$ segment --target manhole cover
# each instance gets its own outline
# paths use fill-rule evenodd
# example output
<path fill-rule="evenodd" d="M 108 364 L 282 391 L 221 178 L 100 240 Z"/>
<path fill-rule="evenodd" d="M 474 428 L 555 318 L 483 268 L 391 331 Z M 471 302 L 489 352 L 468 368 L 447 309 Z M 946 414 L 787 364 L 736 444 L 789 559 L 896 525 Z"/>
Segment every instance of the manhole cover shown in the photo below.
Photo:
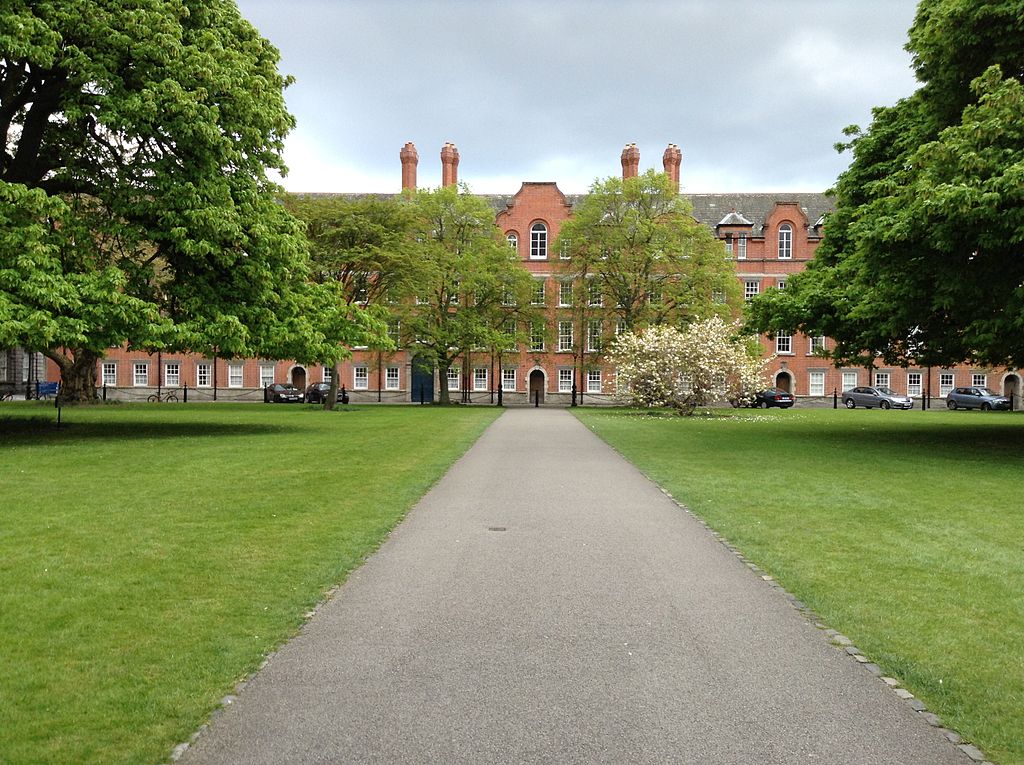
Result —
<path fill-rule="evenodd" d="M 497 532 L 502 532 L 507 531 L 507 527 L 501 526 L 492 526 L 488 527 L 488 531 Z"/>

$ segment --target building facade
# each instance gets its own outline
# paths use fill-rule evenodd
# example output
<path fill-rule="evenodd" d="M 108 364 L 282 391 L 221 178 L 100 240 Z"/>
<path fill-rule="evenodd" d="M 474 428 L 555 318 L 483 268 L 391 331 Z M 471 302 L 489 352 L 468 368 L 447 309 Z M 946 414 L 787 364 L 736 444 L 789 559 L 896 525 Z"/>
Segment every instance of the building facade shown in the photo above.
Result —
<path fill-rule="evenodd" d="M 485 195 L 495 212 L 495 221 L 522 265 L 536 281 L 534 304 L 545 308 L 546 328 L 515 349 L 472 354 L 453 367 L 445 380 L 438 379 L 435 370 L 417 361 L 414 346 L 387 353 L 355 348 L 351 358 L 339 366 L 339 386 L 344 386 L 353 402 L 403 403 L 436 400 L 439 385 L 447 386 L 453 400 L 478 403 L 530 403 L 569 404 L 575 394 L 582 404 L 614 402 L 615 370 L 600 357 L 601 340 L 614 332 L 611 326 L 580 325 L 572 320 L 564 273 L 570 253 L 552 251 L 562 224 L 571 217 L 577 197 L 564 195 L 554 182 L 524 182 L 514 195 Z M 748 193 L 740 194 L 686 194 L 696 218 L 719 238 L 747 299 L 770 289 L 785 289 L 788 278 L 807 266 L 823 236 L 824 216 L 831 210 L 829 198 L 819 193 Z M 103 397 L 139 401 L 167 389 L 175 389 L 192 401 L 261 401 L 266 384 L 289 381 L 299 388 L 330 380 L 330 368 L 269 359 L 226 360 L 185 353 L 150 354 L 113 348 L 98 365 L 97 377 Z M 774 384 L 806 401 L 831 404 L 834 395 L 859 385 L 885 385 L 915 397 L 942 397 L 956 386 L 981 385 L 1015 396 L 1015 409 L 1020 407 L 1021 377 L 1018 371 L 967 366 L 928 369 L 879 366 L 873 368 L 835 367 L 820 354 L 829 349 L 829 338 L 784 334 L 760 337 Z M 411 142 L 400 150 L 402 189 L 415 189 L 419 153 Z M 441 149 L 442 185 L 458 183 L 459 150 L 450 142 Z M 681 151 L 671 143 L 662 154 L 663 169 L 679 187 Z M 639 174 L 640 151 L 633 143 L 624 148 L 620 160 L 624 179 Z M 56 380 L 56 368 L 50 363 L 45 376 Z"/>

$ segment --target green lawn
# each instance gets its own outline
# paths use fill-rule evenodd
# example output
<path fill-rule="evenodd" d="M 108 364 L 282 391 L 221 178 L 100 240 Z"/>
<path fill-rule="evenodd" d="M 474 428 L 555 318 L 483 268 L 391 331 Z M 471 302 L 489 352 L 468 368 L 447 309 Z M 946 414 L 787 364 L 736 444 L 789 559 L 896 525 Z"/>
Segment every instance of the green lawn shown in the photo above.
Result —
<path fill-rule="evenodd" d="M 1024 415 L 1008 413 L 814 410 L 720 412 L 718 417 L 648 416 L 631 411 L 579 409 L 580 419 L 766 570 L 921 699 L 949 725 L 1002 765 L 1024 765 Z"/>
<path fill-rule="evenodd" d="M 189 737 L 238 681 L 256 669 L 264 655 L 295 632 L 307 611 L 383 540 L 390 529 L 499 413 L 491 408 L 351 407 L 330 414 L 308 406 L 220 405 L 128 405 L 64 409 L 62 429 L 55 428 L 53 407 L 30 402 L 0 405 L 0 763 L 157 763 L 166 761 L 173 746 Z"/>

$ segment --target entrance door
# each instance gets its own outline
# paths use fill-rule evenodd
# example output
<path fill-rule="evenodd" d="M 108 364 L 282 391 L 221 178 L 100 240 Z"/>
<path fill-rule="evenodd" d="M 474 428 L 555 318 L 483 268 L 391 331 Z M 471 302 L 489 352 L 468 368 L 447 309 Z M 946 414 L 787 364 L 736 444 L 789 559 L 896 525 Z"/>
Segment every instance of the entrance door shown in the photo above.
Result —
<path fill-rule="evenodd" d="M 300 392 L 304 392 L 306 387 L 306 370 L 302 367 L 297 366 L 292 369 L 291 376 L 291 382 Z"/>
<path fill-rule="evenodd" d="M 782 372 L 776 376 L 776 387 L 781 390 L 787 392 L 792 393 L 792 379 L 790 374 L 786 372 Z"/>
<path fill-rule="evenodd" d="M 1018 408 L 1021 394 L 1021 387 L 1020 378 L 1016 375 L 1010 374 L 1004 379 L 1003 386 L 1003 395 L 1009 397 L 1011 401 L 1011 409 Z"/>
<path fill-rule="evenodd" d="M 544 382 L 545 378 L 544 373 L 540 370 L 533 370 L 529 376 L 529 382 L 530 404 L 539 400 L 539 403 L 544 403 Z"/>
<path fill-rule="evenodd" d="M 411 402 L 433 402 L 434 394 L 434 370 L 432 362 L 422 357 L 415 357 L 412 363 L 412 375 L 410 397 Z"/>

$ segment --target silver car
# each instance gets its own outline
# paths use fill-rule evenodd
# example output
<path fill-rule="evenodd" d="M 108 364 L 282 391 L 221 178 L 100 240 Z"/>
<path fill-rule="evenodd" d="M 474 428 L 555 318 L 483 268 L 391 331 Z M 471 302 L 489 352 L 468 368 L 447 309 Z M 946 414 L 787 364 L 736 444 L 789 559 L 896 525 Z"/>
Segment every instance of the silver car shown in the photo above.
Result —
<path fill-rule="evenodd" d="M 912 398 L 898 394 L 890 388 L 883 386 L 862 386 L 843 392 L 843 403 L 849 409 L 853 409 L 857 406 L 862 406 L 869 409 L 876 407 L 883 409 L 898 408 L 911 410 L 915 404 Z"/>
<path fill-rule="evenodd" d="M 947 407 L 952 410 L 960 408 L 968 409 L 977 408 L 984 411 L 998 409 L 1010 410 L 1011 406 L 1010 399 L 984 387 L 970 386 L 972 387 L 958 387 L 949 392 L 946 397 Z"/>

